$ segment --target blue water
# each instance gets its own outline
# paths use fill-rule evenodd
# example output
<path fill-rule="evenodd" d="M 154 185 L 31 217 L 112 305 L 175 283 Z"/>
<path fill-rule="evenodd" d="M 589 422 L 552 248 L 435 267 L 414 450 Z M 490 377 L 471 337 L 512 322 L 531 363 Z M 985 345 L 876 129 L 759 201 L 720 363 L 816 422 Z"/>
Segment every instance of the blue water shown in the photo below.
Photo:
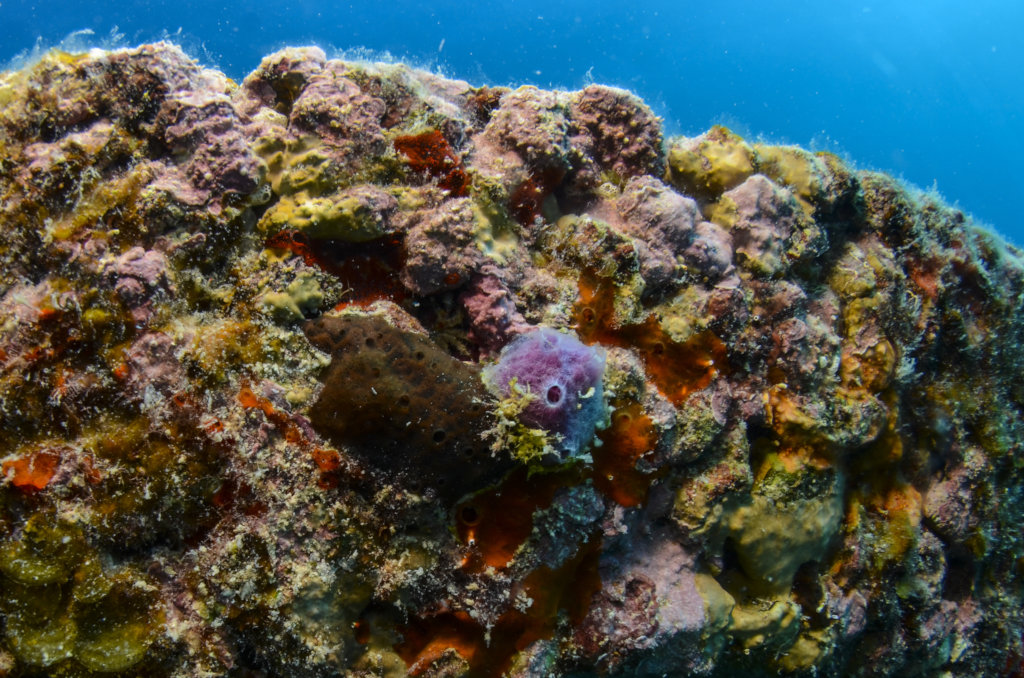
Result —
<path fill-rule="evenodd" d="M 1019 245 L 1024 243 L 1024 220 L 1018 206 L 1024 156 L 1024 3 L 1019 0 L 895 0 L 858 2 L 719 0 L 711 2 L 434 2 L 288 2 L 210 3 L 197 0 L 97 2 L 0 0 L 0 63 L 38 44 L 52 47 L 74 31 L 91 28 L 93 44 L 112 42 L 125 46 L 170 34 L 205 64 L 219 67 L 237 80 L 256 67 L 261 56 L 284 45 L 317 43 L 329 51 L 363 47 L 373 56 L 385 53 L 480 84 L 531 84 L 575 88 L 592 81 L 626 86 L 641 95 L 665 119 L 668 132 L 692 135 L 721 122 L 745 136 L 836 151 L 862 168 L 886 170 L 922 188 L 932 189 Z"/>

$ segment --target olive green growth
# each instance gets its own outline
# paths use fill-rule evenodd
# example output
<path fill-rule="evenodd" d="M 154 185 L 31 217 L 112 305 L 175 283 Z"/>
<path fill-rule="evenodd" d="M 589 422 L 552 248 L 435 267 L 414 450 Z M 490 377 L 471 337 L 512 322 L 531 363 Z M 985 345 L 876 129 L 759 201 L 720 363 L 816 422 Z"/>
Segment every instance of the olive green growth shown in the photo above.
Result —
<path fill-rule="evenodd" d="M 77 526 L 57 520 L 47 512 L 33 514 L 20 531 L 0 544 L 0 610 L 5 620 L 4 643 L 17 660 L 27 667 L 85 675 L 123 671 L 141 662 L 163 626 L 164 614 L 157 602 L 156 588 L 146 577 L 131 569 L 104 568 L 97 553 L 88 544 Z"/>

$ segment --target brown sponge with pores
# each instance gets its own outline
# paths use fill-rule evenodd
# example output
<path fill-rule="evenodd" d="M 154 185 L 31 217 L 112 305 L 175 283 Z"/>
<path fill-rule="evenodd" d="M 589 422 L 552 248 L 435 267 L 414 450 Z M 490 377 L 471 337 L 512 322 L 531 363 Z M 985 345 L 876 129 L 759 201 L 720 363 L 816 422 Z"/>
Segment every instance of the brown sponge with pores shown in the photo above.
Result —
<path fill-rule="evenodd" d="M 307 323 L 303 329 L 312 343 L 333 357 L 321 377 L 325 386 L 309 415 L 315 430 L 340 448 L 344 448 L 398 484 L 414 491 L 433 490 L 446 503 L 497 482 L 512 466 L 511 460 L 494 459 L 485 441 L 484 431 L 493 426 L 489 397 L 481 381 L 479 369 L 450 356 L 424 336 L 395 328 L 379 317 L 367 316 L 323 317 Z"/>

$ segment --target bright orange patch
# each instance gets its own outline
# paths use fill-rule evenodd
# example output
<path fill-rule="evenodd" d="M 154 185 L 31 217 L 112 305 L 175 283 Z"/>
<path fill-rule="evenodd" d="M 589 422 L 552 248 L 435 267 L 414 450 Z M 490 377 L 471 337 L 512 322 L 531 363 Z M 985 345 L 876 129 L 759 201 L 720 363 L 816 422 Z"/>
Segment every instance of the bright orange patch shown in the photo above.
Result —
<path fill-rule="evenodd" d="M 646 500 L 649 488 L 656 475 L 638 470 L 635 465 L 643 456 L 654 449 L 658 439 L 651 420 L 644 412 L 641 405 L 634 403 L 615 408 L 610 427 L 597 435 L 603 444 L 592 449 L 594 464 L 594 486 L 603 493 L 621 506 L 630 507 L 642 505 Z"/>
<path fill-rule="evenodd" d="M 249 386 L 243 385 L 239 392 L 238 398 L 241 405 L 247 409 L 252 409 L 256 408 L 260 409 L 266 413 L 273 410 L 272 404 L 260 398 L 253 392 Z"/>
<path fill-rule="evenodd" d="M 649 376 L 664 396 L 679 407 L 693 392 L 706 388 L 727 364 L 726 345 L 711 332 L 701 332 L 685 342 L 675 342 L 661 327 L 657 318 L 652 315 L 642 323 L 620 327 L 613 326 L 614 282 L 585 273 L 579 281 L 579 303 L 576 310 L 576 329 L 582 341 L 589 344 L 598 343 L 635 349 L 643 359 Z"/>
<path fill-rule="evenodd" d="M 515 654 L 535 642 L 552 636 L 560 613 L 564 609 L 573 625 L 581 623 L 589 609 L 592 596 L 602 588 L 598 565 L 600 550 L 600 539 L 595 539 L 581 547 L 580 552 L 557 570 L 542 567 L 529 574 L 519 587 L 534 602 L 525 612 L 512 608 L 502 615 L 489 633 L 464 611 L 446 612 L 426 618 L 415 619 L 408 625 L 399 629 L 404 639 L 394 649 L 408 666 L 408 675 L 419 676 L 447 650 L 454 649 L 470 664 L 470 678 L 496 678 L 505 672 Z"/>
<path fill-rule="evenodd" d="M 519 547 L 532 532 L 534 511 L 549 507 L 558 488 L 571 485 L 577 474 L 571 471 L 529 475 L 525 468 L 520 468 L 497 487 L 477 495 L 456 508 L 457 531 L 462 542 L 472 546 L 472 551 L 464 566 L 468 571 L 477 572 L 487 567 L 502 568 L 506 567 Z"/>
<path fill-rule="evenodd" d="M 16 460 L 3 462 L 2 467 L 3 474 L 10 478 L 12 484 L 25 492 L 35 492 L 45 489 L 53 477 L 61 459 L 60 454 L 54 451 L 40 450 L 29 454 Z"/>
<path fill-rule="evenodd" d="M 207 434 L 214 435 L 222 432 L 225 430 L 225 426 L 223 422 L 214 418 L 210 418 L 203 423 L 203 429 Z"/>
<path fill-rule="evenodd" d="M 124 381 L 129 375 L 130 369 L 129 365 L 125 362 L 120 362 L 113 370 L 113 376 L 119 381 Z"/>
<path fill-rule="evenodd" d="M 63 312 L 57 309 L 51 308 L 43 308 L 39 310 L 38 321 L 41 324 L 59 320 Z"/>
<path fill-rule="evenodd" d="M 335 471 L 340 467 L 341 463 L 340 455 L 336 450 L 320 448 L 315 448 L 312 453 L 313 459 L 320 471 L 325 472 Z"/>

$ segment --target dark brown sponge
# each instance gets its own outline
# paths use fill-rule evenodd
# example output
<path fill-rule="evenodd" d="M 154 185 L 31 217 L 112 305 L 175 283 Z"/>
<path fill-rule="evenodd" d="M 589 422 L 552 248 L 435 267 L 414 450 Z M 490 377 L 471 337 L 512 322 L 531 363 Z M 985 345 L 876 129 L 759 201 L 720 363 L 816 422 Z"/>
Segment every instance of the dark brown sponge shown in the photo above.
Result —
<path fill-rule="evenodd" d="M 511 460 L 494 459 L 482 433 L 493 425 L 489 396 L 481 381 L 479 369 L 451 357 L 424 336 L 394 328 L 381 318 L 368 316 L 324 317 L 307 323 L 304 329 L 312 344 L 332 355 L 332 361 L 321 376 L 325 386 L 309 414 L 315 430 L 340 448 L 344 448 L 401 485 L 415 491 L 431 489 L 447 503 L 497 482 L 511 467 Z"/>

